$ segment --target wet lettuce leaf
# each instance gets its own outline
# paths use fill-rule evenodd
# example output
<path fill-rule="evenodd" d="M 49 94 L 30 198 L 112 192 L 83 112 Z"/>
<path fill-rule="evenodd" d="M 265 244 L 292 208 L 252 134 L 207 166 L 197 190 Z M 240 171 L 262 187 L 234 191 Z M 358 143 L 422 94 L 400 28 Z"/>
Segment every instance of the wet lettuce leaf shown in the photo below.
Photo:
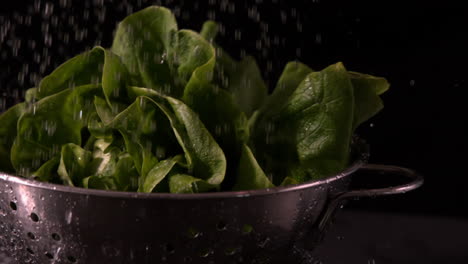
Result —
<path fill-rule="evenodd" d="M 226 170 L 226 159 L 222 150 L 209 132 L 203 124 L 196 113 L 180 100 L 159 94 L 153 90 L 135 87 L 130 87 L 135 94 L 146 95 L 138 97 L 136 100 L 146 102 L 143 104 L 153 104 L 159 108 L 164 114 L 172 127 L 173 134 L 177 140 L 179 145 L 183 150 L 188 169 L 190 173 L 199 178 L 205 180 L 210 184 L 217 186 L 223 181 Z"/>
<path fill-rule="evenodd" d="M 60 153 L 62 145 L 70 143 L 80 145 L 82 141 L 81 129 L 87 125 L 87 120 L 90 114 L 94 111 L 91 98 L 100 93 L 101 89 L 100 85 L 91 85 L 87 85 L 65 90 L 40 100 L 28 107 L 28 110 L 24 112 L 18 120 L 17 125 L 17 136 L 11 148 L 11 162 L 17 172 L 24 176 L 28 176 L 45 162 Z"/>
<path fill-rule="evenodd" d="M 92 153 L 82 148 L 78 145 L 71 143 L 69 143 L 62 146 L 60 164 L 58 169 L 58 173 L 65 185 L 74 186 L 79 186 L 85 177 L 84 176 L 88 175 L 89 168 L 89 164 L 92 159 Z"/>
<path fill-rule="evenodd" d="M 267 173 L 273 173 L 273 183 L 280 184 L 285 176 L 296 177 L 297 166 L 309 173 L 306 180 L 317 179 L 332 175 L 344 169 L 348 163 L 349 155 L 349 148 L 352 135 L 352 124 L 354 113 L 354 103 L 353 88 L 347 71 L 340 62 L 319 72 L 313 72 L 307 75 L 291 94 L 289 98 L 285 96 L 274 108 L 258 112 L 253 129 L 252 142 L 257 156 L 264 165 Z M 291 71 L 285 70 L 284 75 L 289 75 Z"/>
<path fill-rule="evenodd" d="M 41 81 L 35 95 L 36 99 L 41 99 L 67 89 L 85 85 L 101 83 L 101 76 L 104 59 L 103 49 L 101 47 L 97 47 L 89 51 L 83 53 L 69 60 L 61 65 L 49 75 Z"/>
<path fill-rule="evenodd" d="M 36 172 L 32 173 L 33 179 L 34 179 L 45 182 L 49 182 L 60 183 L 59 179 L 58 168 L 60 164 L 60 158 L 58 155 L 45 162 Z"/>
<path fill-rule="evenodd" d="M 176 87 L 175 83 L 176 79 L 171 75 L 172 59 L 178 58 L 169 58 L 169 50 L 171 46 L 172 40 L 177 31 L 177 23 L 175 17 L 168 8 L 154 6 L 147 8 L 129 16 L 119 23 L 111 49 L 114 54 L 118 55 L 128 70 L 130 77 L 128 81 L 130 85 L 148 88 L 174 95 L 179 95 L 182 93 Z"/>
<path fill-rule="evenodd" d="M 169 176 L 169 189 L 171 193 L 197 193 L 210 191 L 216 188 L 218 186 L 208 183 L 207 181 L 185 174 L 175 174 Z"/>
<path fill-rule="evenodd" d="M 102 79 L 102 83 L 103 93 L 106 100 L 113 113 L 118 113 L 122 108 L 116 103 L 121 101 L 126 102 L 128 97 L 126 92 L 126 88 L 128 77 L 128 72 L 126 68 L 119 57 L 111 51 L 109 50 L 102 49 L 105 55 L 104 60 Z"/>
<path fill-rule="evenodd" d="M 383 103 L 380 97 L 380 95 L 387 91 L 390 86 L 386 79 L 383 78 L 355 72 L 349 72 L 349 73 L 353 86 L 355 105 L 355 113 L 353 121 L 353 130 L 357 128 L 361 124 L 369 119 L 383 109 Z"/>
<path fill-rule="evenodd" d="M 0 116 L 0 170 L 7 172 L 14 172 L 15 170 L 11 161 L 11 155 L 10 151 L 13 144 L 16 138 L 17 134 L 17 123 L 19 119 L 22 114 L 26 109 L 26 103 L 20 103 L 12 107 L 2 114 Z"/>
<path fill-rule="evenodd" d="M 261 189 L 275 187 L 270 180 L 266 175 L 256 160 L 252 152 L 248 146 L 244 144 L 242 147 L 242 155 L 239 164 L 238 174 L 236 183 L 232 190 L 242 190 Z"/>
<path fill-rule="evenodd" d="M 39 85 L 26 91 L 25 101 L 0 114 L 0 170 L 39 180 L 86 188 L 139 192 L 193 193 L 224 190 L 244 190 L 268 188 L 301 183 L 330 176 L 343 170 L 349 163 L 351 137 L 358 126 L 379 112 L 384 107 L 380 95 L 389 89 L 389 84 L 384 78 L 347 71 L 341 62 L 316 72 L 301 62 L 288 62 L 270 96 L 255 58 L 247 56 L 238 61 L 215 43 L 219 25 L 211 21 L 205 23 L 200 33 L 178 27 L 174 16 L 168 8 L 153 6 L 130 15 L 118 25 L 111 49 L 96 47 L 77 56 L 64 63 L 42 80 Z"/>
<path fill-rule="evenodd" d="M 177 163 L 182 157 L 177 155 L 176 157 L 158 162 L 154 166 L 146 175 L 141 181 L 141 185 L 139 187 L 138 192 L 144 192 L 149 193 L 153 191 L 158 184 L 168 175 Z"/>
<path fill-rule="evenodd" d="M 217 86 L 230 92 L 236 103 L 243 112 L 249 117 L 262 105 L 266 98 L 268 93 L 268 90 L 265 83 L 262 78 L 260 70 L 254 58 L 249 56 L 245 57 L 240 61 L 233 59 L 228 53 L 214 43 L 216 50 L 216 61 L 215 74 Z M 206 39 L 213 43 L 218 33 L 218 25 L 212 21 L 206 21 L 203 26 L 200 34 Z"/>

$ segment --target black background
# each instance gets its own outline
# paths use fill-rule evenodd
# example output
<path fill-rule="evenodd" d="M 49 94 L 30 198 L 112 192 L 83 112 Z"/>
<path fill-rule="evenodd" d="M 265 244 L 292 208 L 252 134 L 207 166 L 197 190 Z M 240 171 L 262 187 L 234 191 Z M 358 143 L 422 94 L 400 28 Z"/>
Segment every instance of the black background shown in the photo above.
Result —
<path fill-rule="evenodd" d="M 440 1 L 435 5 L 425 2 L 400 3 L 393 1 L 284 1 L 280 0 L 246 1 L 161 1 L 178 13 L 180 27 L 198 30 L 205 19 L 210 18 L 223 23 L 225 30 L 220 39 L 221 45 L 237 56 L 247 53 L 257 57 L 271 88 L 287 61 L 298 59 L 317 70 L 341 60 L 348 69 L 386 77 L 393 86 L 383 97 L 386 106 L 382 112 L 360 128 L 358 132 L 371 145 L 371 162 L 405 166 L 416 170 L 425 176 L 426 182 L 422 188 L 406 195 L 368 200 L 353 201 L 350 206 L 356 208 L 420 214 L 468 217 L 468 195 L 466 166 L 468 142 L 466 104 L 468 45 L 468 9 Z M 22 98 L 18 88 L 28 88 L 66 59 L 96 44 L 110 46 L 114 24 L 126 15 L 154 2 L 140 1 L 47 1 L 19 1 L 0 4 L 0 28 L 8 29 L 0 41 L 0 96 L 9 106 Z M 13 49 L 9 39 L 22 39 L 19 50 Z M 70 42 L 61 40 L 60 32 L 70 32 Z M 45 31 L 55 38 L 49 45 L 44 39 Z M 44 24 L 50 24 L 54 16 L 58 19 L 57 25 L 45 29 Z M 75 15 L 74 21 L 79 27 L 67 25 L 70 15 Z M 30 25 L 24 22 L 24 16 L 30 14 L 32 20 Z M 44 15 L 45 9 L 55 6 L 49 15 Z M 106 15 L 101 21 L 102 8 L 106 8 Z M 78 34 L 84 28 L 90 28 L 86 34 Z M 31 40 L 37 40 L 33 49 L 30 45 Z M 241 32 L 240 41 L 233 37 Z M 89 11 L 89 18 L 83 13 Z M 235 10 L 230 9 L 235 2 Z"/>

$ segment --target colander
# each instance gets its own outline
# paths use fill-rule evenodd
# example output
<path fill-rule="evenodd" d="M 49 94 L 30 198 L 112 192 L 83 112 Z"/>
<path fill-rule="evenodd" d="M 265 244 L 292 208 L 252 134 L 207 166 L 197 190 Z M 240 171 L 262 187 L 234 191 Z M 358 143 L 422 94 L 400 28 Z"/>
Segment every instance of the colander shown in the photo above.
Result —
<path fill-rule="evenodd" d="M 357 148 L 353 164 L 341 173 L 328 178 L 297 185 L 250 191 L 191 194 L 176 194 L 156 193 L 146 194 L 85 189 L 45 183 L 0 173 L 0 240 L 7 252 L 19 263 L 83 263 L 87 264 L 150 263 L 201 263 L 205 264 L 232 263 L 312 263 L 307 253 L 320 242 L 334 212 L 346 199 L 354 197 L 387 195 L 403 193 L 419 187 L 423 182 L 422 177 L 410 169 L 393 166 L 367 164 L 367 146 Z M 351 178 L 358 170 L 366 170 L 379 175 L 383 173 L 406 176 L 408 184 L 377 189 L 349 190 Z"/>

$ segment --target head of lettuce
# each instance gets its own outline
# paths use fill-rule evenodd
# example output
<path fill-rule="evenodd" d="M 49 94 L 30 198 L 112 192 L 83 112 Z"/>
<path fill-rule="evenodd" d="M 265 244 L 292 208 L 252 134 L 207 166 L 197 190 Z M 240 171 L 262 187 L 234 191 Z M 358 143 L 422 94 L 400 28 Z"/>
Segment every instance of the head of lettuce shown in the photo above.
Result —
<path fill-rule="evenodd" d="M 211 191 L 259 189 L 298 183 L 328 177 L 341 171 L 349 164 L 351 138 L 356 127 L 380 111 L 384 107 L 379 96 L 390 87 L 385 79 L 346 70 L 342 63 L 337 63 L 317 72 L 299 62 L 287 63 L 271 95 L 262 79 L 261 71 L 252 57 L 235 60 L 213 42 L 217 32 L 217 24 L 208 20 L 199 33 L 189 30 L 179 30 L 174 15 L 164 7 L 152 6 L 126 17 L 119 25 L 111 48 L 96 47 L 77 56 L 64 63 L 40 82 L 38 86 L 27 91 L 25 101 L 14 106 L 0 115 L 0 171 L 44 181 L 88 188 L 127 191 L 151 192 L 192 193 Z"/>

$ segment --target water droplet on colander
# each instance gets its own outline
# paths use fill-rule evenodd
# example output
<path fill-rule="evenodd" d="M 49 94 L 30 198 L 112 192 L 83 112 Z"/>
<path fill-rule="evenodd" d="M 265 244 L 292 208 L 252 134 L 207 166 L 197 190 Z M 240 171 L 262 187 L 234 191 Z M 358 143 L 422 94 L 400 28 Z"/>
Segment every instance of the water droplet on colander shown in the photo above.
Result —
<path fill-rule="evenodd" d="M 73 214 L 72 210 L 70 210 L 66 212 L 65 215 L 65 219 L 67 224 L 70 224 L 72 220 Z"/>
<path fill-rule="evenodd" d="M 201 234 L 202 233 L 194 228 L 189 228 L 188 231 L 188 237 L 194 239 L 200 236 Z"/>
<path fill-rule="evenodd" d="M 215 252 L 210 248 L 205 249 L 201 250 L 199 256 L 203 258 L 205 258 L 209 256 Z"/>

